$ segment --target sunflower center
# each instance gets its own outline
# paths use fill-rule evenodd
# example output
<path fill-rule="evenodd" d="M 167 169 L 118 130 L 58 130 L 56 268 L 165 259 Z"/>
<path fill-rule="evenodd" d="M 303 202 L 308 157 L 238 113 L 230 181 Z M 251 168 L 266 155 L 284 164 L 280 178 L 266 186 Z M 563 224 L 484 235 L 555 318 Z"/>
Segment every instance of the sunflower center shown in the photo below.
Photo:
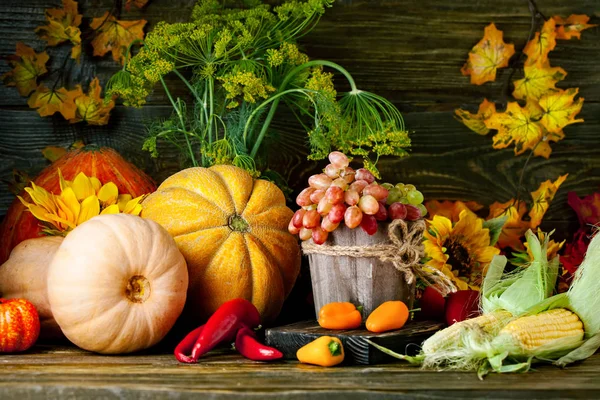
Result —
<path fill-rule="evenodd" d="M 250 227 L 248 223 L 244 218 L 239 215 L 235 214 L 234 214 L 229 217 L 228 224 L 229 228 L 234 231 L 243 232 L 248 232 Z"/>
<path fill-rule="evenodd" d="M 454 241 L 452 241 L 446 245 L 447 250 L 446 254 L 450 255 L 447 261 L 447 264 L 451 265 L 453 270 L 458 270 L 458 277 L 464 277 L 469 276 L 471 272 L 470 257 L 469 253 L 465 247 L 461 243 Z"/>

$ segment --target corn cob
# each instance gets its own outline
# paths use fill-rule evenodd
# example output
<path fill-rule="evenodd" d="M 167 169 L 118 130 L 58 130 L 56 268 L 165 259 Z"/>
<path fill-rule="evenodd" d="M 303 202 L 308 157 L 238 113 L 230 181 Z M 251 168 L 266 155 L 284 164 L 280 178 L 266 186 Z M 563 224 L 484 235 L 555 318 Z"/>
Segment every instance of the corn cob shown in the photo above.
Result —
<path fill-rule="evenodd" d="M 461 331 L 466 328 L 470 327 L 479 328 L 488 334 L 495 335 L 508 324 L 512 317 L 510 312 L 503 310 L 499 310 L 491 313 L 482 315 L 478 317 L 462 321 L 454 324 L 449 327 L 437 332 L 423 343 L 422 350 L 423 354 L 430 355 L 437 351 L 458 345 Z"/>
<path fill-rule="evenodd" d="M 527 316 L 516 319 L 507 324 L 500 332 L 499 335 L 507 334 L 512 336 L 513 339 L 518 346 L 526 351 L 532 351 L 555 340 L 566 338 L 578 339 L 582 340 L 584 335 L 583 324 L 579 317 L 575 313 L 563 308 L 559 308 L 543 312 L 536 315 Z"/>

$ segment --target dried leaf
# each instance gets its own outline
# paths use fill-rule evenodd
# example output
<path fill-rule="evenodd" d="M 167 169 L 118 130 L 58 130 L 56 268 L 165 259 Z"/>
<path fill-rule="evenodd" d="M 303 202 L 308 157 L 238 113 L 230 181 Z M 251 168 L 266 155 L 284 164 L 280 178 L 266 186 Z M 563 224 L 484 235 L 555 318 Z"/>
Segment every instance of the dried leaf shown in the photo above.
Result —
<path fill-rule="evenodd" d="M 584 99 L 580 97 L 575 102 L 574 99 L 578 92 L 578 87 L 565 90 L 560 90 L 559 92 L 547 94 L 540 98 L 539 103 L 542 112 L 540 121 L 549 132 L 558 133 L 566 126 L 574 123 L 583 122 L 583 119 L 574 119 L 576 115 L 580 112 Z"/>
<path fill-rule="evenodd" d="M 472 84 L 480 85 L 486 82 L 496 80 L 496 69 L 508 66 L 508 62 L 514 53 L 514 45 L 510 44 L 506 44 L 503 40 L 503 33 L 492 23 L 485 28 L 484 32 L 484 36 L 477 45 L 473 47 L 469 54 L 469 59 L 461 69 L 462 75 L 470 75 Z"/>
<path fill-rule="evenodd" d="M 98 78 L 94 78 L 89 86 L 88 93 L 75 99 L 76 111 L 74 117 L 68 120 L 71 123 L 75 123 L 85 121 L 91 125 L 104 125 L 108 123 L 110 112 L 115 105 L 113 100 L 111 100 L 106 104 L 104 103 L 104 99 L 100 97 L 102 89 L 99 82 Z"/>
<path fill-rule="evenodd" d="M 7 180 L 3 179 L 2 182 L 7 184 L 8 188 L 11 193 L 15 195 L 19 195 L 30 183 L 32 179 L 26 172 L 15 169 L 13 169 L 12 174 L 12 180 Z"/>
<path fill-rule="evenodd" d="M 36 89 L 37 85 L 37 78 L 41 76 L 47 72 L 45 65 L 49 59 L 48 55 L 45 51 L 41 53 L 37 53 L 30 47 L 21 42 L 17 42 L 15 55 L 7 56 L 8 63 L 13 69 L 2 76 L 2 78 L 6 86 L 16 86 L 18 91 L 21 96 L 26 96 Z"/>
<path fill-rule="evenodd" d="M 537 190 L 531 193 L 533 203 L 529 212 L 531 228 L 534 229 L 538 227 L 541 222 L 544 215 L 549 208 L 550 204 L 561 184 L 565 181 L 569 174 L 564 175 L 559 177 L 556 181 L 552 182 L 549 180 L 543 182 Z"/>
<path fill-rule="evenodd" d="M 527 207 L 523 201 L 519 202 L 517 210 L 517 203 L 515 199 L 512 199 L 505 203 L 496 202 L 489 206 L 489 211 L 488 220 L 504 216 L 508 217 L 499 236 L 497 244 L 501 248 L 510 247 L 517 250 L 523 250 L 524 248 L 521 239 L 525 233 L 530 227 L 529 221 L 524 221 L 523 217 L 527 211 Z"/>
<path fill-rule="evenodd" d="M 528 100 L 530 99 L 539 100 L 540 97 L 548 92 L 557 91 L 555 84 L 559 81 L 563 80 L 567 74 L 565 70 L 559 67 L 551 67 L 548 62 L 545 63 L 539 63 L 524 66 L 524 78 L 513 82 L 515 88 L 512 95 L 517 99 Z"/>
<path fill-rule="evenodd" d="M 575 192 L 568 192 L 567 201 L 576 213 L 581 227 L 586 228 L 596 226 L 600 221 L 600 192 L 593 193 L 583 198 L 579 198 Z"/>
<path fill-rule="evenodd" d="M 56 146 L 48 146 L 41 150 L 43 156 L 52 163 L 67 153 L 67 149 L 62 147 Z"/>
<path fill-rule="evenodd" d="M 114 60 L 122 64 L 124 61 L 124 56 L 129 45 L 136 40 L 142 40 L 144 37 L 143 29 L 147 21 L 146 20 L 126 21 L 116 20 L 116 18 L 107 11 L 102 17 L 93 19 L 92 23 L 90 24 L 91 28 L 97 31 L 92 43 L 94 50 L 94 56 L 103 56 L 110 51 Z"/>
<path fill-rule="evenodd" d="M 81 50 L 81 32 L 79 28 L 83 16 L 77 12 L 77 2 L 70 0 L 63 0 L 63 9 L 46 9 L 46 16 L 47 24 L 37 27 L 35 30 L 43 40 L 47 41 L 49 46 L 55 46 L 66 41 L 70 41 L 74 46 L 72 50 L 71 57 L 79 61 Z"/>
<path fill-rule="evenodd" d="M 581 31 L 597 26 L 596 24 L 587 24 L 590 18 L 586 15 L 581 15 L 571 14 L 567 19 L 563 19 L 563 18 L 559 16 L 555 16 L 552 18 L 556 21 L 557 27 L 556 31 L 557 33 L 556 39 L 569 40 L 574 37 L 580 40 Z"/>
<path fill-rule="evenodd" d="M 554 19 L 550 17 L 544 24 L 540 32 L 536 32 L 535 37 L 529 41 L 523 51 L 528 57 L 524 65 L 535 65 L 538 61 L 543 64 L 547 61 L 548 53 L 554 49 L 556 44 L 556 23 Z"/>
<path fill-rule="evenodd" d="M 83 94 L 80 88 L 74 90 L 68 91 L 64 88 L 54 89 L 50 89 L 41 83 L 34 93 L 30 97 L 28 101 L 29 107 L 37 109 L 38 112 L 41 117 L 52 115 L 57 112 L 61 113 L 65 119 L 70 119 L 75 117 L 75 99 Z"/>
<path fill-rule="evenodd" d="M 128 11 L 130 10 L 131 6 L 132 5 L 133 5 L 139 9 L 143 8 L 148 2 L 150 0 L 127 0 L 125 5 L 125 9 Z"/>
<path fill-rule="evenodd" d="M 528 102 L 525 107 L 521 107 L 517 102 L 509 102 L 505 112 L 501 113 L 495 113 L 485 121 L 485 125 L 491 129 L 497 129 L 498 131 L 493 138 L 493 148 L 498 149 L 506 148 L 514 142 L 515 148 L 515 155 L 521 154 L 527 150 L 533 148 L 542 139 L 544 131 L 543 127 L 538 121 L 541 115 L 541 111 L 538 105 L 534 102 Z"/>
<path fill-rule="evenodd" d="M 495 103 L 491 102 L 486 99 L 479 105 L 478 114 L 473 114 L 468 111 L 461 109 L 455 110 L 455 118 L 457 119 L 473 131 L 481 135 L 485 135 L 489 132 L 489 128 L 487 128 L 484 121 L 496 112 Z"/>

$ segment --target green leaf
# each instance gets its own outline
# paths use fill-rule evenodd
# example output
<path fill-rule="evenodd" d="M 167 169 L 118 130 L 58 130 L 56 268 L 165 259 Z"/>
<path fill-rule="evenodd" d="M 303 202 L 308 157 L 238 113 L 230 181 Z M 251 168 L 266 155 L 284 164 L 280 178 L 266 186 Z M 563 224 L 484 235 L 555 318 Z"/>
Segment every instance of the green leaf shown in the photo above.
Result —
<path fill-rule="evenodd" d="M 507 215 L 488 220 L 483 223 L 483 229 L 489 229 L 490 241 L 490 246 L 494 246 L 497 242 L 502 231 L 502 229 L 508 217 Z"/>
<path fill-rule="evenodd" d="M 594 354 L 600 347 L 600 333 L 598 333 L 586 340 L 581 346 L 554 362 L 554 364 L 560 367 L 563 367 L 574 362 L 586 359 Z"/>

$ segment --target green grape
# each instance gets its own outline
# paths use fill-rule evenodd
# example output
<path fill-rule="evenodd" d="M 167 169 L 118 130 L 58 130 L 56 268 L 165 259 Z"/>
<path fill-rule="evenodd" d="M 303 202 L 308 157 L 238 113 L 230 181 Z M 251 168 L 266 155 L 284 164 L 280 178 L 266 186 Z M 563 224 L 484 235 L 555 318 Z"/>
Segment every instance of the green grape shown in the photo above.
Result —
<path fill-rule="evenodd" d="M 407 191 L 412 191 L 416 190 L 416 187 L 414 185 L 410 184 L 405 184 L 404 187 Z"/>
<path fill-rule="evenodd" d="M 423 202 L 424 198 L 421 192 L 415 189 L 408 192 L 407 196 L 406 196 L 410 204 L 415 205 L 420 204 Z"/>
<path fill-rule="evenodd" d="M 389 192 L 386 202 L 387 205 L 390 205 L 394 203 L 394 202 L 398 202 L 403 196 L 402 192 L 396 188 L 392 188 Z"/>
<path fill-rule="evenodd" d="M 398 201 L 403 204 L 410 204 L 406 196 L 402 196 Z"/>
<path fill-rule="evenodd" d="M 428 212 L 426 208 L 423 204 L 417 204 L 416 207 L 420 210 L 422 217 L 426 216 Z"/>
<path fill-rule="evenodd" d="M 394 187 L 395 186 L 389 183 L 383 183 L 380 185 L 389 191 L 393 189 Z"/>

